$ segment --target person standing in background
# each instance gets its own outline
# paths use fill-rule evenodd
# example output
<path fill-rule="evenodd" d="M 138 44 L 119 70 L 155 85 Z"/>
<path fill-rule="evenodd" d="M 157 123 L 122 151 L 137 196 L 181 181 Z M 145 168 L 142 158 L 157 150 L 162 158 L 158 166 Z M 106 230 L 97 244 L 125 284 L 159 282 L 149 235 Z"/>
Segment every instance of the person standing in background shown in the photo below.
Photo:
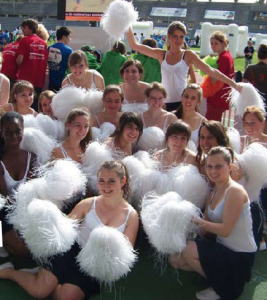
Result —
<path fill-rule="evenodd" d="M 249 64 L 252 64 L 253 54 L 254 53 L 254 49 L 252 41 L 249 41 L 248 43 L 248 47 L 247 45 L 244 50 L 245 58 L 245 70 Z"/>
<path fill-rule="evenodd" d="M 73 51 L 68 45 L 71 39 L 71 31 L 66 27 L 61 27 L 56 31 L 57 41 L 58 42 L 48 47 L 48 56 L 49 78 L 49 90 L 58 91 L 61 87 L 62 82 L 65 76 L 65 73 L 68 67 L 68 60 L 70 55 Z"/>

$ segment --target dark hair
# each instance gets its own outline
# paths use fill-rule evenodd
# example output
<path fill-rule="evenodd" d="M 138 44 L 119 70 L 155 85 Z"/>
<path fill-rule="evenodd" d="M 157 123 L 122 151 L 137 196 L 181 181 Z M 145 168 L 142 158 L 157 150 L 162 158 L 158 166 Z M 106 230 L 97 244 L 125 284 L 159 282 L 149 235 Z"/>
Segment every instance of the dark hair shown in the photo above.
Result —
<path fill-rule="evenodd" d="M 58 30 L 57 28 L 56 34 L 57 40 L 61 40 L 63 37 L 64 36 L 68 37 L 72 32 L 71 30 L 64 26 L 60 27 Z"/>
<path fill-rule="evenodd" d="M 201 131 L 203 127 L 206 127 L 210 134 L 215 137 L 216 140 L 218 145 L 224 147 L 229 147 L 230 149 L 230 143 L 229 138 L 227 135 L 225 127 L 218 121 L 211 120 L 209 121 L 203 121 L 202 125 L 200 126 L 198 136 L 198 140 L 200 141 L 200 140 Z M 202 157 L 203 152 L 200 146 L 200 142 L 199 143 L 198 142 L 197 152 L 196 161 L 200 164 Z"/>
<path fill-rule="evenodd" d="M 13 111 L 8 112 L 4 113 L 2 117 L 1 118 L 0 122 L 1 132 L 4 126 L 4 123 L 13 119 L 18 119 L 23 127 L 24 125 L 24 120 L 22 116 L 22 115 L 17 112 Z"/>
<path fill-rule="evenodd" d="M 201 102 L 202 96 L 202 87 L 201 89 L 200 85 L 194 83 L 190 83 L 190 85 L 189 83 L 183 91 L 182 93 L 182 97 L 186 91 L 186 90 L 190 89 L 195 90 L 199 91 L 198 92 L 199 101 Z M 175 114 L 176 115 L 178 119 L 182 119 L 183 115 L 183 105 L 180 105 L 176 111 Z M 195 111 L 198 112 L 199 112 L 198 106 L 196 106 Z"/>
<path fill-rule="evenodd" d="M 158 44 L 156 40 L 152 38 L 147 38 L 143 40 L 142 43 L 144 45 L 146 45 L 152 48 L 158 48 Z"/>
<path fill-rule="evenodd" d="M 117 92 L 120 96 L 121 98 L 121 102 L 123 102 L 124 98 L 124 97 L 123 93 L 121 89 L 118 85 L 112 84 L 110 85 L 109 85 L 104 89 L 103 96 L 103 100 L 109 93 L 113 92 Z"/>
<path fill-rule="evenodd" d="M 153 82 L 149 85 L 151 86 L 145 90 L 145 94 L 147 98 L 149 97 L 151 92 L 155 90 L 159 90 L 163 94 L 164 98 L 167 98 L 167 94 L 166 90 L 162 84 L 157 82 Z"/>
<path fill-rule="evenodd" d="M 258 59 L 266 59 L 267 57 L 267 45 L 263 44 L 261 44 L 258 49 Z"/>
<path fill-rule="evenodd" d="M 100 167 L 97 174 L 98 177 L 99 172 L 103 169 L 109 170 L 115 172 L 122 181 L 125 177 L 126 179 L 126 181 L 123 187 L 122 186 L 123 193 L 123 197 L 127 200 L 131 194 L 130 187 L 130 179 L 128 171 L 125 165 L 122 161 L 105 161 Z"/>
<path fill-rule="evenodd" d="M 87 57 L 85 53 L 83 53 L 85 52 L 81 50 L 77 50 L 73 52 L 72 53 L 69 57 L 69 65 L 70 67 L 80 63 L 83 61 L 84 61 L 85 65 L 88 67 Z"/>
<path fill-rule="evenodd" d="M 72 109 L 68 116 L 66 121 L 65 124 L 70 123 L 78 116 L 87 116 L 89 119 L 89 129 L 87 134 L 80 142 L 80 146 L 83 152 L 84 152 L 87 146 L 92 139 L 92 131 L 90 121 L 90 115 L 87 109 L 80 107 L 82 108 L 78 108 Z M 66 136 L 70 135 L 69 134 L 69 131 L 68 130 Z"/>
<path fill-rule="evenodd" d="M 169 137 L 175 134 L 177 134 L 185 136 L 187 139 L 187 141 L 189 141 L 191 136 L 191 130 L 190 126 L 186 123 L 180 120 L 176 120 L 178 121 L 175 121 L 168 126 L 167 131 L 165 135 L 165 144 L 166 146 L 169 138 Z"/>
<path fill-rule="evenodd" d="M 139 115 L 135 114 L 137 113 L 129 112 L 124 112 L 120 118 L 119 121 L 119 128 L 117 128 L 111 136 L 112 137 L 116 138 L 120 138 L 125 126 L 130 123 L 133 123 L 138 127 L 139 131 L 138 141 L 141 136 L 143 132 L 143 122 Z"/>
<path fill-rule="evenodd" d="M 119 73 L 122 78 L 123 78 L 123 76 L 125 69 L 132 65 L 136 66 L 140 74 L 143 75 L 144 71 L 143 67 L 140 61 L 138 60 L 132 59 L 130 59 L 126 61 L 120 69 Z"/>
<path fill-rule="evenodd" d="M 212 156 L 218 154 L 222 154 L 224 159 L 227 163 L 228 165 L 234 162 L 234 152 L 230 147 L 226 147 L 219 146 L 212 148 L 209 152 L 207 156 L 207 157 Z"/>
<path fill-rule="evenodd" d="M 119 41 L 115 43 L 112 48 L 112 51 L 120 53 L 123 55 L 125 55 L 127 51 L 124 42 L 120 41 Z"/>
<path fill-rule="evenodd" d="M 31 29 L 33 34 L 37 33 L 38 27 L 38 22 L 36 20 L 32 19 L 28 19 L 24 20 L 21 24 L 21 28 L 22 27 L 28 26 L 29 28 L 30 29 Z"/>

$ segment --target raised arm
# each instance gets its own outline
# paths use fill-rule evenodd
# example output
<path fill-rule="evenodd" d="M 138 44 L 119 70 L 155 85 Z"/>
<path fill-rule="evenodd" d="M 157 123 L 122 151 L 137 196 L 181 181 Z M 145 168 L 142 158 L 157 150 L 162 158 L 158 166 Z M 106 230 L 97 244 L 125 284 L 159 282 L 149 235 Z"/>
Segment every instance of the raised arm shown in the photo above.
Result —
<path fill-rule="evenodd" d="M 128 41 L 130 47 L 134 50 L 138 52 L 148 56 L 156 59 L 161 63 L 163 59 L 165 51 L 161 49 L 157 48 L 152 48 L 148 46 L 144 45 L 138 43 L 135 38 L 131 28 L 130 27 L 128 31 L 126 34 Z"/>

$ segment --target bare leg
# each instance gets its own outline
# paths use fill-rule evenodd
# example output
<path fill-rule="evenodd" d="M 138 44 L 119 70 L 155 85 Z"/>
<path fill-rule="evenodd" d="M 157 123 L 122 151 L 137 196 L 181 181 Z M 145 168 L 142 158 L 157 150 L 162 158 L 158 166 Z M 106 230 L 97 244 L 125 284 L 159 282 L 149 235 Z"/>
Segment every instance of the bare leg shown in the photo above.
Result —
<path fill-rule="evenodd" d="M 197 272 L 202 276 L 206 278 L 206 276 L 202 268 L 200 263 L 199 256 L 196 243 L 192 241 L 188 241 L 186 249 L 183 251 L 182 255 L 185 260 L 190 267 L 195 271 Z"/>
<path fill-rule="evenodd" d="M 25 272 L 18 271 L 13 269 L 8 268 L 0 271 L 0 279 L 8 279 L 17 283 L 32 296 L 36 298 L 42 299 L 50 295 L 56 287 L 58 285 L 58 281 L 56 277 L 50 272 L 42 268 L 37 274 L 33 274 Z"/>
<path fill-rule="evenodd" d="M 169 256 L 169 261 L 170 265 L 176 269 L 181 269 L 185 271 L 194 271 L 194 270 L 186 261 L 183 257 L 182 255 L 177 254 L 173 254 Z"/>
<path fill-rule="evenodd" d="M 14 256 L 25 257 L 29 255 L 29 252 L 23 240 L 19 238 L 15 231 L 13 230 L 9 230 L 11 231 L 6 232 L 3 237 L 3 242 L 4 246 L 8 252 L 14 255 Z"/>
<path fill-rule="evenodd" d="M 53 299 L 58 300 L 69 300 L 67 299 L 75 300 L 79 300 L 84 299 L 85 295 L 81 289 L 77 286 L 72 284 L 70 284 L 67 283 L 62 285 L 58 284 L 56 288 L 52 294 Z"/>

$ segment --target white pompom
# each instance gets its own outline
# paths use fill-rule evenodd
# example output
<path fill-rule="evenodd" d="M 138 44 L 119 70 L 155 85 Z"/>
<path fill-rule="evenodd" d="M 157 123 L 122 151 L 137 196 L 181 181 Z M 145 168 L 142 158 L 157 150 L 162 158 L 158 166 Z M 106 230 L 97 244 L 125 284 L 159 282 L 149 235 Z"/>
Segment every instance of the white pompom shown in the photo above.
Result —
<path fill-rule="evenodd" d="M 228 127 L 230 128 L 227 128 L 227 135 L 230 141 L 230 143 L 232 147 L 235 152 L 235 153 L 240 154 L 241 148 L 241 139 L 240 134 L 238 130 L 232 127 Z"/>
<path fill-rule="evenodd" d="M 258 143 L 251 143 L 245 150 L 242 154 L 237 156 L 238 161 L 244 173 L 246 180 L 245 188 L 251 200 L 258 199 L 260 191 L 267 182 L 267 149 L 262 145 Z"/>
<path fill-rule="evenodd" d="M 111 36 L 116 42 L 124 38 L 124 33 L 128 30 L 130 26 L 137 21 L 138 17 L 138 12 L 134 8 L 132 2 L 129 2 L 120 0 L 116 0 L 110 3 L 108 8 L 105 12 L 102 18 L 101 23 L 104 29 L 110 37 Z"/>
<path fill-rule="evenodd" d="M 108 122 L 104 122 L 100 127 L 100 128 L 93 127 L 92 130 L 93 139 L 94 141 L 98 141 L 102 143 L 106 141 L 109 136 L 114 132 L 116 128 L 113 124 Z"/>
<path fill-rule="evenodd" d="M 148 110 L 148 104 L 146 103 L 131 103 L 127 104 L 123 104 L 122 107 L 122 112 L 133 112 L 139 114 L 140 114 Z"/>
<path fill-rule="evenodd" d="M 51 106 L 55 117 L 57 117 L 59 121 L 65 122 L 71 110 L 75 108 L 82 107 L 84 106 L 83 98 L 86 91 L 85 89 L 75 87 L 71 86 L 67 86 L 62 89 L 53 97 Z"/>
<path fill-rule="evenodd" d="M 24 128 L 29 128 L 27 127 L 33 128 L 37 128 L 38 130 L 38 121 L 35 116 L 34 116 L 31 114 L 26 114 L 28 115 L 23 115 L 24 123 Z"/>
<path fill-rule="evenodd" d="M 93 230 L 88 241 L 77 257 L 78 262 L 82 271 L 102 282 L 109 284 L 128 274 L 136 261 L 137 257 L 130 242 L 122 233 L 115 229 L 110 227 L 105 226 L 103 227 L 99 227 Z"/>
<path fill-rule="evenodd" d="M 164 132 L 158 127 L 154 126 L 146 128 L 143 131 L 143 133 L 139 140 L 138 144 L 138 148 L 142 150 L 149 151 L 149 150 L 162 149 L 165 136 Z"/>
<path fill-rule="evenodd" d="M 230 91 L 229 98 L 231 103 L 236 109 L 237 116 L 238 115 L 242 117 L 244 113 L 247 106 L 256 106 L 260 108 L 265 112 L 265 107 L 263 95 L 262 97 L 251 83 L 239 83 L 239 85 L 242 85 L 242 89 L 241 93 L 232 88 L 231 93 Z"/>
<path fill-rule="evenodd" d="M 36 260 L 44 261 L 53 256 L 68 251 L 74 243 L 78 235 L 77 231 L 78 225 L 77 221 L 73 220 L 62 214 L 56 206 L 50 202 L 45 200 L 34 199 L 28 206 L 27 211 L 27 224 L 20 232 L 33 256 Z"/>
<path fill-rule="evenodd" d="M 51 158 L 52 151 L 56 146 L 56 141 L 52 138 L 47 136 L 46 134 L 39 130 L 34 128 L 26 128 L 25 127 L 22 141 L 20 145 L 21 149 L 25 150 L 26 151 L 32 152 L 37 156 L 38 160 L 41 164 L 47 163 Z"/>
<path fill-rule="evenodd" d="M 7 201 L 7 199 L 0 194 L 0 212 L 2 210 L 5 205 Z"/>
<path fill-rule="evenodd" d="M 148 152 L 140 150 L 133 155 L 135 157 L 143 163 L 145 167 L 149 169 L 153 169 L 158 168 L 158 166 L 159 162 L 152 159 Z"/>
<path fill-rule="evenodd" d="M 181 253 L 186 248 L 186 241 L 190 234 L 198 229 L 196 227 L 191 221 L 193 217 L 197 218 L 200 214 L 200 210 L 191 203 L 185 200 L 182 200 L 178 194 L 174 193 L 168 193 L 160 197 L 149 194 L 143 200 L 143 205 L 141 215 L 142 221 L 150 242 L 160 253 L 165 254 Z"/>
<path fill-rule="evenodd" d="M 195 153 L 197 153 L 197 147 L 195 143 L 193 142 L 195 141 L 189 140 L 186 148 L 191 151 Z"/>
<path fill-rule="evenodd" d="M 82 106 L 88 109 L 91 114 L 94 115 L 95 115 L 100 112 L 103 111 L 104 108 L 102 99 L 103 97 L 103 92 L 95 89 L 87 89 L 83 95 L 82 102 L 83 102 Z"/>

